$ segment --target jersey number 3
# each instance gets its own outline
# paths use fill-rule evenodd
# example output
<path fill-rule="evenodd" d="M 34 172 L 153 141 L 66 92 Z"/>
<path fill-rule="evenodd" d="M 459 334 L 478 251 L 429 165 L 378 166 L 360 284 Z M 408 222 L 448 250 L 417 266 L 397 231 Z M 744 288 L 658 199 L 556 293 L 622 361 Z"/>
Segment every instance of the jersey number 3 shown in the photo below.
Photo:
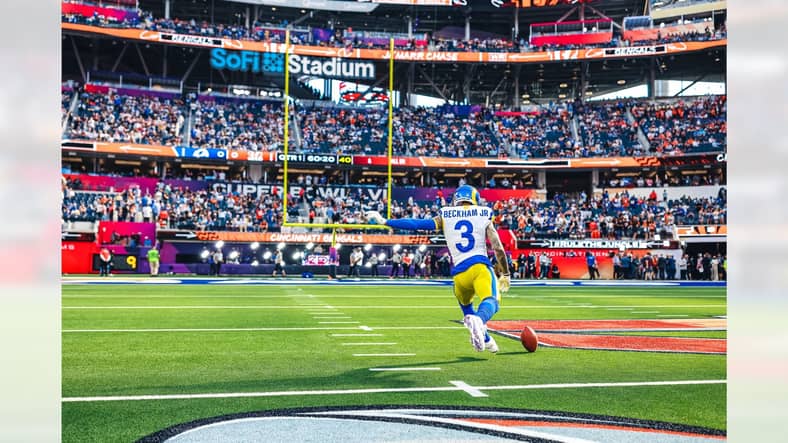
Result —
<path fill-rule="evenodd" d="M 472 234 L 473 230 L 473 226 L 471 222 L 467 220 L 459 220 L 454 227 L 455 230 L 460 231 L 460 237 L 465 240 L 467 240 L 467 243 L 463 242 L 458 243 L 454 244 L 459 252 L 464 253 L 471 251 L 475 245 L 475 239 Z"/>

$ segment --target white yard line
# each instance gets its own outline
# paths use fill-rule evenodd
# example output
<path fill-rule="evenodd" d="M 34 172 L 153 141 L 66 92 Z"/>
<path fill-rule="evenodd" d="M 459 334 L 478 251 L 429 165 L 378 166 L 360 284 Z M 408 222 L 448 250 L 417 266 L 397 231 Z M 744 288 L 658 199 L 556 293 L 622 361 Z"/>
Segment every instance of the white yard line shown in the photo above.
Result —
<path fill-rule="evenodd" d="M 350 316 L 313 316 L 313 319 L 348 319 L 353 318 Z"/>
<path fill-rule="evenodd" d="M 286 298 L 290 299 L 307 298 L 311 299 L 315 297 L 310 295 L 119 295 L 115 292 L 105 294 L 63 294 L 62 298 L 76 299 L 80 298 L 113 299 L 111 298 L 134 299 L 169 298 L 178 299 L 203 298 L 252 299 L 258 298 L 270 299 Z M 664 294 L 654 295 L 595 295 L 591 294 L 565 295 L 556 294 L 542 297 L 527 297 L 534 300 L 538 300 L 554 298 L 593 298 L 611 299 L 618 298 L 681 298 L 694 299 L 713 298 L 726 299 L 727 295 L 668 295 Z M 389 299 L 406 299 L 410 298 L 419 299 L 446 299 L 447 295 L 375 295 L 374 298 Z M 322 294 L 321 298 L 341 298 L 353 299 L 358 298 L 369 299 L 370 295 L 359 295 L 347 294 L 343 295 L 331 294 Z M 522 294 L 507 294 L 507 298 L 515 298 L 522 297 Z M 322 306 L 322 304 L 304 304 L 298 303 L 302 306 Z"/>
<path fill-rule="evenodd" d="M 659 317 L 687 317 L 690 315 L 682 314 L 660 314 L 656 316 Z"/>
<path fill-rule="evenodd" d="M 339 334 L 331 334 L 332 337 L 379 337 L 384 335 L 382 334 L 345 334 L 341 333 Z"/>
<path fill-rule="evenodd" d="M 357 324 L 360 322 L 356 321 L 320 321 L 319 324 Z"/>
<path fill-rule="evenodd" d="M 488 395 L 473 387 L 462 381 L 450 381 L 449 383 L 460 388 L 473 397 L 488 397 Z"/>
<path fill-rule="evenodd" d="M 277 306 L 255 305 L 218 305 L 210 306 L 185 305 L 181 306 L 63 306 L 62 309 L 81 310 L 125 309 L 129 310 L 140 309 L 263 309 L 267 310 L 274 309 L 304 309 L 300 306 Z M 457 310 L 457 306 L 377 306 L 340 306 L 332 309 L 445 309 Z M 621 309 L 654 308 L 723 308 L 728 306 L 725 304 L 711 304 L 707 305 L 644 305 L 620 306 Z M 607 308 L 603 306 L 563 306 L 519 305 L 505 305 L 506 309 L 566 309 L 570 308 L 579 309 L 592 309 Z"/>
<path fill-rule="evenodd" d="M 344 343 L 340 344 L 343 346 L 388 346 L 395 345 L 398 343 L 394 342 L 356 342 L 352 343 Z"/>
<path fill-rule="evenodd" d="M 306 331 L 329 330 L 358 330 L 358 327 L 261 327 L 257 328 L 167 328 L 145 329 L 70 329 L 62 330 L 63 333 L 134 333 L 138 332 L 147 333 L 170 332 L 240 332 L 263 331 Z"/>
<path fill-rule="evenodd" d="M 398 357 L 415 356 L 415 353 L 356 353 L 351 356 L 358 357 Z"/>
<path fill-rule="evenodd" d="M 465 329 L 464 326 L 407 326 L 385 327 L 354 326 L 352 327 L 267 327 L 245 328 L 136 328 L 114 329 L 65 329 L 60 332 L 67 333 L 129 333 L 142 332 L 146 333 L 169 332 L 229 332 L 252 331 L 301 331 L 324 330 L 354 330 L 371 331 L 380 329 L 385 330 L 391 329 L 396 330 L 430 330 L 453 329 Z M 383 334 L 347 334 L 346 336 L 380 336 Z"/>
<path fill-rule="evenodd" d="M 351 395 L 385 393 L 466 391 L 465 387 L 451 386 L 440 386 L 436 387 L 382 388 L 335 390 L 276 391 L 260 392 L 232 392 L 216 393 L 145 395 L 111 396 L 62 397 L 62 402 L 135 401 L 201 399 L 218 398 L 238 398 L 261 397 L 325 395 Z M 601 382 L 587 383 L 547 384 L 493 386 L 478 386 L 473 388 L 480 391 L 511 390 L 573 389 L 619 387 L 666 386 L 726 384 L 727 380 L 679 380 L 673 381 L 614 382 L 610 383 Z M 384 368 L 370 368 L 369 371 L 435 371 L 441 369 L 437 367 L 388 367 Z"/>

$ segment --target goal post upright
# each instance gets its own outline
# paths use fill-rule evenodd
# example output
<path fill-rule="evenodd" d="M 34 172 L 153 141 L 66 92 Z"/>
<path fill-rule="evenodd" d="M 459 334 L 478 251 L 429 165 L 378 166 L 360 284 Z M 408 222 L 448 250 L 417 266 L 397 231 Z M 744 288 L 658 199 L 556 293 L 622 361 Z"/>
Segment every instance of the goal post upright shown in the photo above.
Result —
<path fill-rule="evenodd" d="M 283 149 L 284 153 L 283 168 L 283 220 L 282 227 L 299 227 L 308 228 L 331 229 L 333 238 L 335 238 L 337 229 L 392 230 L 388 226 L 376 224 L 336 223 L 310 223 L 288 222 L 288 204 L 289 192 L 288 185 L 289 141 L 289 82 L 289 63 L 291 46 L 290 41 L 290 29 L 286 29 L 285 37 L 284 74 L 284 114 Z M 392 167 L 393 153 L 393 119 L 394 79 L 394 38 L 390 38 L 389 47 L 388 117 L 387 122 L 388 131 L 387 150 L 387 191 L 386 195 L 387 211 L 387 218 L 391 218 L 392 187 L 393 181 Z"/>
<path fill-rule="evenodd" d="M 283 226 L 287 226 L 288 206 L 288 165 L 289 143 L 289 63 L 290 41 L 290 30 L 288 26 L 286 30 L 285 39 L 284 72 L 284 123 L 283 146 L 284 154 L 283 177 Z"/>
<path fill-rule="evenodd" d="M 387 176 L 388 180 L 387 199 L 387 218 L 391 219 L 392 185 L 393 178 L 392 173 L 393 145 L 393 101 L 394 93 L 393 89 L 394 63 L 394 37 L 390 38 L 389 63 L 389 82 L 388 105 L 388 119 L 387 162 Z"/>

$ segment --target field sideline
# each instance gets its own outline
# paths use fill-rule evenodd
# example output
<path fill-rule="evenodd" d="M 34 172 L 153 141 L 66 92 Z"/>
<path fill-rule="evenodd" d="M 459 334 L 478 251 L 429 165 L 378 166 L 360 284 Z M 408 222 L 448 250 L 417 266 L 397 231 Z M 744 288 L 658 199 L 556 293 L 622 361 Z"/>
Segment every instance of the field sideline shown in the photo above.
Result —
<path fill-rule="evenodd" d="M 472 350 L 457 305 L 448 286 L 400 286 L 273 284 L 133 284 L 88 285 L 72 280 L 62 289 L 63 441 L 133 441 L 174 425 L 215 416 L 290 408 L 402 405 L 558 411 L 660 421 L 725 431 L 726 423 L 726 357 L 723 353 L 615 351 L 542 346 L 535 354 L 526 354 L 518 341 L 505 337 L 505 326 L 495 336 L 501 349 L 497 355 Z M 554 322 L 560 327 L 563 320 L 606 321 L 604 328 L 587 332 L 637 340 L 641 337 L 721 342 L 725 340 L 726 293 L 723 287 L 633 286 L 611 287 L 518 287 L 505 295 L 495 321 Z M 634 320 L 650 327 L 609 329 Z M 578 332 L 556 331 L 564 338 Z M 321 441 L 333 441 L 330 433 Z"/>

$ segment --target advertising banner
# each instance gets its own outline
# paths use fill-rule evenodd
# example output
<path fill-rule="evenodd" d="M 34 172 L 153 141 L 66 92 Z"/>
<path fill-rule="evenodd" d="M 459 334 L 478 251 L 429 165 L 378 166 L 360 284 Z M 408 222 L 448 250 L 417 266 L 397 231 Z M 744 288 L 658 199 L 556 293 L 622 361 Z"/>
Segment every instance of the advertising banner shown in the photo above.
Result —
<path fill-rule="evenodd" d="M 84 17 L 93 17 L 95 15 L 113 19 L 119 22 L 126 20 L 132 21 L 138 19 L 139 15 L 137 11 L 132 9 L 125 9 L 106 7 L 81 3 L 73 3 L 65 1 L 61 3 L 61 15 L 80 15 Z"/>
<path fill-rule="evenodd" d="M 73 182 L 78 180 L 79 184 L 79 190 L 94 191 L 110 191 L 117 192 L 124 191 L 132 187 L 139 187 L 143 195 L 146 193 L 155 193 L 157 188 L 157 184 L 162 182 L 174 189 L 180 188 L 196 191 L 208 188 L 210 182 L 206 181 L 168 179 L 162 180 L 150 177 L 130 177 L 108 176 L 81 174 L 64 174 L 64 177 Z"/>
<path fill-rule="evenodd" d="M 315 266 L 328 266 L 330 263 L 330 257 L 327 255 L 321 255 L 311 254 L 306 257 L 303 262 L 304 265 Z"/>
<path fill-rule="evenodd" d="M 61 272 L 64 274 L 87 274 L 93 272 L 93 256 L 99 253 L 99 246 L 92 242 L 83 242 L 61 241 Z"/>
<path fill-rule="evenodd" d="M 526 249 L 519 249 L 512 251 L 512 257 L 515 262 L 520 253 L 527 255 L 533 252 L 535 256 L 537 272 L 540 272 L 539 258 L 544 254 L 550 259 L 551 266 L 557 265 L 561 279 L 590 279 L 586 257 L 586 253 L 590 253 L 595 257 L 597 268 L 599 272 L 599 279 L 613 279 L 614 274 L 613 255 L 620 251 L 616 249 L 602 249 L 598 248 L 590 249 L 568 248 L 530 248 Z M 681 249 L 631 249 L 626 252 L 631 252 L 636 259 L 641 258 L 650 252 L 652 256 L 663 255 L 671 255 L 678 261 L 682 253 Z M 669 276 L 669 279 L 676 279 L 679 275 Z M 553 278 L 552 273 L 548 273 L 548 278 Z"/>
<path fill-rule="evenodd" d="M 103 245 L 116 245 L 130 247 L 151 247 L 155 244 L 156 232 L 155 223 L 118 222 L 102 221 L 99 222 L 98 235 L 99 243 Z"/>
<path fill-rule="evenodd" d="M 473 169 L 496 168 L 535 169 L 578 168 L 588 169 L 673 166 L 692 163 L 718 164 L 727 160 L 724 154 L 711 154 L 707 155 L 680 157 L 619 157 L 568 159 L 543 159 L 523 160 L 503 158 L 454 158 L 432 157 L 392 157 L 391 163 L 394 168 L 456 168 Z M 271 152 L 198 148 L 101 142 L 81 140 L 64 140 L 61 144 L 62 150 L 69 151 L 114 154 L 134 156 L 175 157 L 219 161 L 223 160 L 274 163 L 283 163 L 285 156 L 280 152 Z M 316 165 L 350 165 L 387 167 L 389 161 L 387 156 L 317 154 L 288 154 L 288 162 Z"/>
<path fill-rule="evenodd" d="M 174 189 L 188 189 L 194 191 L 213 189 L 241 195 L 253 195 L 282 194 L 282 185 L 215 181 L 181 180 L 169 179 L 161 180 L 149 177 L 98 176 L 83 174 L 63 174 L 72 182 L 79 181 L 79 189 L 90 191 L 111 191 L 119 192 L 138 186 L 143 194 L 156 192 L 158 183 L 162 182 Z M 291 196 L 298 196 L 302 190 L 312 196 L 323 199 L 330 198 L 346 199 L 351 196 L 366 198 L 377 201 L 386 199 L 386 189 L 374 186 L 317 185 L 309 187 L 291 183 L 287 189 Z M 393 187 L 392 198 L 398 201 L 406 201 L 412 197 L 414 201 L 423 202 L 435 201 L 441 196 L 449 198 L 456 188 L 429 188 Z M 481 189 L 479 194 L 487 201 L 494 201 L 512 198 L 517 199 L 537 198 L 536 189 Z"/>
<path fill-rule="evenodd" d="M 291 243 L 300 244 L 310 243 L 328 245 L 332 243 L 332 233 L 292 233 L 270 232 L 237 232 L 215 231 L 166 231 L 160 230 L 157 236 L 158 240 L 213 242 L 221 240 L 227 242 Z M 363 234 L 336 234 L 336 242 L 343 244 L 352 244 L 363 245 L 368 243 L 373 244 L 393 244 L 411 245 L 430 244 L 431 237 L 426 235 Z"/>
<path fill-rule="evenodd" d="M 602 59 L 607 57 L 632 56 L 668 55 L 703 50 L 727 45 L 727 39 L 705 42 L 683 42 L 664 44 L 658 52 L 650 50 L 639 50 L 635 47 L 615 49 L 623 49 L 627 51 L 606 53 L 607 49 L 599 48 L 513 53 L 483 52 L 439 52 L 423 50 L 395 50 L 393 54 L 395 61 L 438 62 L 455 63 L 459 62 L 472 63 L 541 63 L 550 61 Z M 239 51 L 243 50 L 264 53 L 284 53 L 286 45 L 281 43 L 261 42 L 175 34 L 148 30 L 108 28 L 70 23 L 61 23 L 61 29 L 70 31 L 108 35 L 117 38 L 212 48 L 221 48 Z M 291 45 L 290 49 L 294 55 L 303 56 L 348 59 L 387 60 L 392 56 L 388 50 L 336 47 L 322 47 L 299 45 Z"/>

